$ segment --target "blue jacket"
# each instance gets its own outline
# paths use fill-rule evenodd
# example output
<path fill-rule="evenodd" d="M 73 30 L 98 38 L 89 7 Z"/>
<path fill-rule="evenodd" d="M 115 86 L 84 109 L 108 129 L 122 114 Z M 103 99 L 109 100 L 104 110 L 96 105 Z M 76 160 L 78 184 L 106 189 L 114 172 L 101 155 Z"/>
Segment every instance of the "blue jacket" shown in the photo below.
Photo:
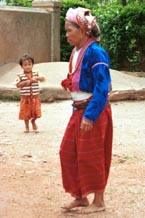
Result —
<path fill-rule="evenodd" d="M 107 102 L 109 90 L 110 88 L 111 79 L 110 72 L 109 67 L 110 69 L 110 64 L 109 57 L 105 50 L 99 45 L 95 42 L 93 42 L 87 49 L 83 58 L 81 71 L 79 85 L 80 90 L 83 91 L 93 93 L 92 99 L 91 100 L 85 110 L 84 115 L 83 117 L 93 122 L 96 121 L 99 116 L 103 110 Z"/>

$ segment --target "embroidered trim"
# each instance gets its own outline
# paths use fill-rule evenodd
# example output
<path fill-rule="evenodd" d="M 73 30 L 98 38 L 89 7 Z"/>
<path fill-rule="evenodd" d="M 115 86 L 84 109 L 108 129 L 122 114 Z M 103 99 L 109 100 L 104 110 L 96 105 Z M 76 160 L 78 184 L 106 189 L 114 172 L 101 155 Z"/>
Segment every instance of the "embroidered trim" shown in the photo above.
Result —
<path fill-rule="evenodd" d="M 91 67 L 93 68 L 98 65 L 101 65 L 102 64 L 108 67 L 109 65 L 103 62 L 99 62 L 95 64 Z"/>
<path fill-rule="evenodd" d="M 86 49 L 88 48 L 90 44 L 94 42 L 90 37 L 85 44 L 81 49 L 80 53 L 79 53 L 75 68 L 73 72 L 72 71 L 72 61 L 75 50 L 75 48 L 73 49 L 70 57 L 69 64 L 69 74 L 68 72 L 69 75 L 74 74 L 81 63 L 83 59 Z"/>

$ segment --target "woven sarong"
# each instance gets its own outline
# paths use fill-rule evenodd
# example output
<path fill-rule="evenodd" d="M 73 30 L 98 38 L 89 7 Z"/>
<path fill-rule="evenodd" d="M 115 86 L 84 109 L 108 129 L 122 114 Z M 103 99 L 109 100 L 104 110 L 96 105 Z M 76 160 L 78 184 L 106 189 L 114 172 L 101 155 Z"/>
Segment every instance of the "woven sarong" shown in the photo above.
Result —
<path fill-rule="evenodd" d="M 63 184 L 65 191 L 69 193 L 76 198 L 85 197 L 90 193 L 94 193 L 95 192 L 104 190 L 106 186 L 109 173 L 111 160 L 112 150 L 112 118 L 111 109 L 109 104 L 107 104 L 104 110 L 101 114 L 97 120 L 93 125 L 93 129 L 89 131 L 85 132 L 81 131 L 80 127 L 82 116 L 84 112 L 84 109 L 79 110 L 75 110 L 72 115 L 69 122 L 63 138 L 60 149 L 60 157 L 62 173 L 62 178 Z"/>
<path fill-rule="evenodd" d="M 27 97 L 23 96 L 21 97 L 20 106 L 19 119 L 22 120 L 26 120 L 40 118 L 41 116 L 41 102 L 39 97 Z"/>

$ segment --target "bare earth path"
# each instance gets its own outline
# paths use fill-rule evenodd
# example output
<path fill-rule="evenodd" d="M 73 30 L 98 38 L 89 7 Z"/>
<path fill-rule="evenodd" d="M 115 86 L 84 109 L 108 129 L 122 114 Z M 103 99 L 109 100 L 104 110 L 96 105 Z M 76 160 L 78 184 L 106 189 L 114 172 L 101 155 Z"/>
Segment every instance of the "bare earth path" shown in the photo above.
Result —
<path fill-rule="evenodd" d="M 124 102 L 112 103 L 113 116 L 114 122 L 114 138 L 113 157 L 111 171 L 109 181 L 106 192 L 106 200 L 107 210 L 96 214 L 80 215 L 75 211 L 71 213 L 65 213 L 61 210 L 61 206 L 72 199 L 69 195 L 64 193 L 61 182 L 61 177 L 58 152 L 59 152 L 59 145 L 69 117 L 71 113 L 71 101 L 65 101 L 49 104 L 43 102 L 42 107 L 43 117 L 37 121 L 41 132 L 37 134 L 33 133 L 25 134 L 22 132 L 24 127 L 23 122 L 18 120 L 19 102 L 0 102 L 0 218 L 80 218 L 141 218 L 145 218 L 145 101 L 133 102 Z"/>

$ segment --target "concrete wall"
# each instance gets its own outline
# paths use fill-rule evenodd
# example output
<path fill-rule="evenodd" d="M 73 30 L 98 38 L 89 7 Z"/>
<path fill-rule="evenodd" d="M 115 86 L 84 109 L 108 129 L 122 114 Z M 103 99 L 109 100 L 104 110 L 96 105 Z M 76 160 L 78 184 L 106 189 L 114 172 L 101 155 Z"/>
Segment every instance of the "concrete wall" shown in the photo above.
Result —
<path fill-rule="evenodd" d="M 0 64 L 11 63 L 9 62 L 14 62 L 18 63 L 19 59 L 24 53 L 28 53 L 34 57 L 36 63 L 49 62 L 56 61 L 60 61 L 60 36 L 59 32 L 60 28 L 60 23 L 59 12 L 56 16 L 52 16 L 53 12 L 54 11 L 50 12 L 46 7 L 39 8 L 37 5 L 36 8 L 28 8 L 16 7 L 2 6 L 0 9 Z M 57 36 L 54 40 L 54 26 L 57 22 Z M 57 19 L 54 24 L 54 17 Z"/>
<path fill-rule="evenodd" d="M 32 4 L 33 8 L 44 8 L 48 10 L 46 11 L 49 11 L 51 15 L 51 37 L 50 35 L 51 41 L 51 54 L 50 52 L 51 57 L 50 58 L 52 62 L 60 61 L 60 14 L 61 4 L 60 0 L 33 0 Z"/>

